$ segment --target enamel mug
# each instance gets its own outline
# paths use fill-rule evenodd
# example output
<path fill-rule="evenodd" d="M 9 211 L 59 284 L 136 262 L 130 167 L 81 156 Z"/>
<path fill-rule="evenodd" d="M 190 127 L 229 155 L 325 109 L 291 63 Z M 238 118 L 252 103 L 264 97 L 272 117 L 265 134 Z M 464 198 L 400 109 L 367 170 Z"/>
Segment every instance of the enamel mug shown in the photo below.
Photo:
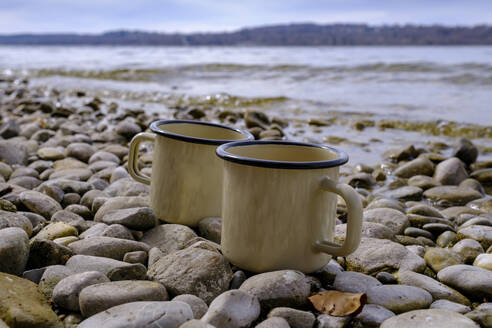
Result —
<path fill-rule="evenodd" d="M 253 136 L 249 132 L 217 124 L 198 121 L 176 120 L 162 120 L 151 123 L 150 130 L 154 133 L 140 133 L 133 138 L 130 145 L 128 168 L 130 175 L 137 181 L 150 185 L 151 192 L 150 197 L 151 206 L 158 218 L 163 221 L 191 226 L 196 226 L 199 220 L 205 217 L 221 215 L 223 166 L 221 160 L 215 155 L 216 147 L 222 144 L 236 140 L 252 140 Z M 147 176 L 140 171 L 137 164 L 139 146 L 142 141 L 151 141 L 155 142 L 152 166 L 152 177 Z"/>
<path fill-rule="evenodd" d="M 347 155 L 336 149 L 322 145 L 282 141 L 239 141 L 220 146 L 217 150 L 217 155 L 224 160 L 224 169 L 221 246 L 223 254 L 232 264 L 252 272 L 261 272 L 285 269 L 293 269 L 309 273 L 321 268 L 330 260 L 331 256 L 345 256 L 356 250 L 360 242 L 362 226 L 362 204 L 358 193 L 348 185 L 338 183 L 339 167 L 348 161 Z M 346 237 L 342 246 L 333 242 L 333 237 L 336 215 L 337 194 L 341 196 L 346 202 L 348 212 Z"/>

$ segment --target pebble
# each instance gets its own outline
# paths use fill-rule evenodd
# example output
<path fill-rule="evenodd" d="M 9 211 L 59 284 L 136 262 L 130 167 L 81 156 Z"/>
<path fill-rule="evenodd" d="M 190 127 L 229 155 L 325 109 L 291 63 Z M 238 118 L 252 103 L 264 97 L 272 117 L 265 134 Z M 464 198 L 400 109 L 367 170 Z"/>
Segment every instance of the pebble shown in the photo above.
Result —
<path fill-rule="evenodd" d="M 482 327 L 486 327 L 487 328 L 492 327 L 492 303 L 488 302 L 489 303 L 483 303 L 476 307 L 473 311 L 466 313 L 466 318 L 467 316 L 470 320 L 471 319 L 477 323 Z"/>
<path fill-rule="evenodd" d="M 459 313 L 464 314 L 471 311 L 471 308 L 468 306 L 454 302 L 444 299 L 439 299 L 432 303 L 430 307 L 432 309 L 446 309 L 455 312 Z"/>
<path fill-rule="evenodd" d="M 58 306 L 68 310 L 79 312 L 80 311 L 79 302 L 79 293 L 85 288 L 92 285 L 110 281 L 103 273 L 95 271 L 89 271 L 87 272 L 71 275 L 58 282 L 53 291 L 53 300 Z"/>
<path fill-rule="evenodd" d="M 5 273 L 0 272 L 0 317 L 8 327 L 47 328 L 63 328 L 62 324 L 44 296 L 38 289 L 37 285 L 29 280 Z"/>
<path fill-rule="evenodd" d="M 420 204 L 412 207 L 407 210 L 407 214 L 413 214 L 425 216 L 443 218 L 443 216 L 438 210 L 433 207 L 424 204 Z"/>
<path fill-rule="evenodd" d="M 94 217 L 94 221 L 100 222 L 105 214 L 111 211 L 116 210 L 130 208 L 139 207 L 143 207 L 148 206 L 149 199 L 145 197 L 141 197 L 127 196 L 129 197 L 122 196 L 111 198 L 104 202 L 104 203 L 97 211 Z"/>
<path fill-rule="evenodd" d="M 257 274 L 247 279 L 238 289 L 258 298 L 263 312 L 267 312 L 271 309 L 277 307 L 301 307 L 307 305 L 307 298 L 311 293 L 311 286 L 308 280 L 304 274 L 298 271 L 288 270 L 282 270 Z"/>
<path fill-rule="evenodd" d="M 396 210 L 404 214 L 405 210 L 405 209 L 400 202 L 393 199 L 381 198 L 373 201 L 369 203 L 365 209 L 366 210 L 374 209 L 379 208 L 388 208 Z"/>
<path fill-rule="evenodd" d="M 359 248 L 353 253 L 346 257 L 347 270 L 360 272 L 371 275 L 374 275 L 382 271 L 392 272 L 400 269 L 421 272 L 427 267 L 424 260 L 407 249 L 403 246 L 397 243 L 388 240 L 372 238 L 362 238 Z"/>
<path fill-rule="evenodd" d="M 396 176 L 402 178 L 410 178 L 416 175 L 431 176 L 434 171 L 434 164 L 428 159 L 424 157 L 419 157 L 415 159 L 398 167 L 393 173 Z"/>
<path fill-rule="evenodd" d="M 451 231 L 446 231 L 442 233 L 441 233 L 437 239 L 436 242 L 437 245 L 443 248 L 445 248 L 451 246 L 455 243 L 457 234 L 455 232 Z"/>
<path fill-rule="evenodd" d="M 186 303 L 174 301 L 143 301 L 141 302 L 132 302 L 116 306 L 94 315 L 86 319 L 79 324 L 78 328 L 92 328 L 96 327 L 113 328 L 131 328 L 135 327 L 144 328 L 162 327 L 177 328 L 189 320 L 193 319 L 193 314 L 190 308 Z"/>
<path fill-rule="evenodd" d="M 460 254 L 463 259 L 464 263 L 468 264 L 472 263 L 478 255 L 485 252 L 483 248 L 480 243 L 475 240 L 471 239 L 463 239 L 455 244 L 452 249 L 455 253 Z"/>
<path fill-rule="evenodd" d="M 317 317 L 317 323 L 315 327 L 318 328 L 345 328 L 351 320 L 351 316 L 347 316 L 337 317 L 326 314 L 322 314 Z"/>
<path fill-rule="evenodd" d="M 16 164 L 23 165 L 27 165 L 28 159 L 28 155 L 26 146 L 21 143 L 5 140 L 0 140 L 0 160 L 6 163 L 11 165 Z"/>
<path fill-rule="evenodd" d="M 397 282 L 395 276 L 387 272 L 380 272 L 376 275 L 376 279 L 383 284 L 396 284 Z"/>
<path fill-rule="evenodd" d="M 477 324 L 463 315 L 446 309 L 429 309 L 425 310 L 416 310 L 401 314 L 390 318 L 381 324 L 380 328 L 392 328 L 396 327 L 401 328 L 430 327 L 435 328 L 447 328 L 451 327 L 456 328 L 480 328 Z"/>
<path fill-rule="evenodd" d="M 433 238 L 433 234 L 428 231 L 422 229 L 411 227 L 409 227 L 404 230 L 404 235 L 412 237 L 416 237 L 414 238 L 421 236 L 431 239 Z"/>
<path fill-rule="evenodd" d="M 426 190 L 437 186 L 440 185 L 435 179 L 429 176 L 420 175 L 416 175 L 408 179 L 408 185 L 418 187 L 424 190 Z"/>
<path fill-rule="evenodd" d="M 458 144 L 454 150 L 453 156 L 454 156 L 462 160 L 465 164 L 469 165 L 475 162 L 478 156 L 478 150 L 476 146 L 469 140 L 464 138 L 461 138 Z"/>
<path fill-rule="evenodd" d="M 340 272 L 343 272 L 343 267 L 337 262 L 335 260 L 331 259 L 325 266 L 311 274 L 313 276 L 317 278 L 321 283 L 324 286 L 332 285 L 333 284 L 336 277 Z"/>
<path fill-rule="evenodd" d="M 432 268 L 436 273 L 449 266 L 464 263 L 460 255 L 448 249 L 438 248 L 429 248 L 426 252 L 424 258 L 428 266 Z"/>
<path fill-rule="evenodd" d="M 256 328 L 290 328 L 289 324 L 284 318 L 280 317 L 271 317 L 267 319 L 266 319 L 256 326 Z"/>
<path fill-rule="evenodd" d="M 365 237 L 384 239 L 388 239 L 393 240 L 395 235 L 394 231 L 382 224 L 371 222 L 362 222 L 362 236 Z M 334 240 L 339 243 L 341 243 L 345 241 L 346 232 L 347 226 L 346 224 L 339 224 L 335 226 L 334 236 Z"/>
<path fill-rule="evenodd" d="M 454 186 L 438 186 L 429 189 L 424 192 L 424 196 L 437 204 L 441 206 L 455 206 L 464 205 L 471 201 L 481 198 L 482 196 L 479 192 L 474 189 Z"/>
<path fill-rule="evenodd" d="M 95 314 L 106 310 L 115 306 L 127 303 L 139 301 L 168 301 L 168 295 L 164 286 L 158 283 L 149 281 L 137 281 L 125 280 L 121 281 L 102 282 L 83 288 L 80 293 L 79 297 L 80 311 L 84 317 L 89 317 Z"/>
<path fill-rule="evenodd" d="M 114 224 L 120 224 L 125 226 L 130 229 L 138 230 L 143 231 L 153 228 L 157 225 L 157 220 L 152 209 L 148 207 L 138 207 L 136 208 L 131 208 L 116 210 L 108 212 L 101 218 L 101 222 L 105 223 L 109 225 Z"/>
<path fill-rule="evenodd" d="M 361 273 L 355 272 L 348 272 L 342 272 L 337 275 L 334 282 L 334 288 L 339 291 L 349 293 L 364 293 L 370 288 L 381 285 L 381 282 L 375 278 Z"/>
<path fill-rule="evenodd" d="M 8 228 L 0 229 L 0 272 L 3 272 L 15 275 L 21 275 L 25 269 L 29 256 L 29 238 L 25 231 L 17 227 L 12 227 Z"/>
<path fill-rule="evenodd" d="M 316 318 L 311 312 L 298 310 L 292 308 L 284 307 L 277 307 L 270 311 L 267 318 L 276 317 L 281 317 L 285 319 L 288 323 L 291 328 L 312 328 L 315 322 Z"/>
<path fill-rule="evenodd" d="M 363 213 L 363 221 L 378 223 L 383 225 L 390 229 L 395 234 L 402 234 L 405 229 L 410 226 L 409 221 L 405 214 L 402 213 L 397 210 L 389 208 L 379 208 L 375 209 L 365 210 Z"/>
<path fill-rule="evenodd" d="M 464 163 L 459 159 L 455 157 L 452 157 L 448 159 L 439 163 L 436 167 L 434 175 L 434 179 L 438 182 L 443 185 L 458 185 L 464 180 L 468 177 L 465 167 Z"/>
<path fill-rule="evenodd" d="M 38 157 L 44 160 L 54 160 L 63 159 L 65 156 L 64 152 L 59 148 L 51 147 L 43 147 L 45 148 L 40 148 L 37 152 Z"/>
<path fill-rule="evenodd" d="M 358 315 L 355 316 L 355 321 L 364 327 L 378 327 L 386 320 L 391 317 L 392 317 L 396 314 L 382 306 L 374 304 L 366 304 Z"/>
<path fill-rule="evenodd" d="M 143 251 L 132 251 L 134 252 L 129 252 L 124 255 L 123 261 L 129 263 L 140 263 L 144 265 L 148 264 L 147 263 L 148 256 L 147 252 Z"/>
<path fill-rule="evenodd" d="M 36 191 L 25 191 L 19 194 L 20 201 L 31 211 L 41 215 L 45 218 L 49 220 L 54 213 L 62 209 L 61 205 L 50 197 Z"/>
<path fill-rule="evenodd" d="M 195 319 L 194 319 L 186 322 L 180 326 L 178 327 L 181 328 L 217 328 L 209 324 L 207 324 L 199 320 Z"/>
<path fill-rule="evenodd" d="M 208 308 L 207 304 L 200 298 L 194 295 L 188 294 L 182 294 L 177 296 L 172 299 L 174 301 L 178 301 L 183 302 L 189 305 L 193 313 L 194 318 L 197 319 L 201 319 L 204 315 L 207 312 Z"/>
<path fill-rule="evenodd" d="M 489 248 L 492 244 L 492 226 L 476 225 L 472 225 L 458 230 L 457 237 L 458 240 L 467 239 L 472 239 L 478 241 L 482 246 L 485 249 Z"/>
<path fill-rule="evenodd" d="M 380 305 L 395 313 L 401 313 L 424 308 L 428 308 L 432 302 L 432 296 L 425 290 L 414 286 L 398 285 L 383 285 L 370 288 L 366 291 L 368 304 L 375 304 Z"/>
<path fill-rule="evenodd" d="M 444 268 L 437 274 L 437 278 L 443 283 L 458 290 L 471 299 L 480 299 L 481 297 L 492 298 L 492 271 L 469 265 L 462 265 L 455 265 Z"/>
<path fill-rule="evenodd" d="M 46 267 L 52 265 L 65 264 L 68 259 L 72 254 L 71 250 L 67 247 L 63 245 L 59 244 L 47 239 L 35 239 L 30 242 L 29 253 L 29 259 L 26 267 L 30 269 Z"/>
<path fill-rule="evenodd" d="M 113 224 L 111 225 L 106 227 L 102 232 L 100 236 L 103 237 L 110 237 L 114 238 L 130 240 L 133 241 L 134 239 L 132 232 L 126 227 L 122 225 L 118 224 Z"/>
<path fill-rule="evenodd" d="M 171 295 L 188 294 L 193 294 L 203 299 L 206 303 L 210 303 L 216 297 L 228 289 L 232 278 L 232 271 L 227 260 L 221 254 L 216 251 L 200 248 L 188 248 L 171 253 L 161 258 L 150 267 L 147 274 L 151 280 L 157 281 L 163 284 Z"/>
<path fill-rule="evenodd" d="M 239 271 L 234 272 L 231 282 L 230 287 L 230 289 L 239 289 L 242 284 L 247 278 L 245 274 L 242 270 L 237 270 Z"/>
<path fill-rule="evenodd" d="M 70 249 L 76 254 L 111 258 L 117 260 L 121 261 L 126 253 L 136 251 L 143 251 L 147 252 L 150 248 L 147 244 L 131 240 L 110 237 L 96 236 L 98 237 L 87 238 L 74 242 L 69 245 Z"/>
<path fill-rule="evenodd" d="M 66 147 L 66 155 L 69 157 L 73 157 L 83 162 L 87 163 L 90 157 L 95 153 L 96 149 L 91 145 L 84 143 L 72 143 Z"/>
<path fill-rule="evenodd" d="M 44 227 L 34 238 L 37 239 L 42 239 L 55 240 L 53 239 L 69 236 L 78 236 L 78 230 L 70 224 L 63 222 L 53 222 Z"/>
<path fill-rule="evenodd" d="M 28 236 L 31 236 L 33 229 L 33 225 L 28 217 L 27 217 L 21 213 L 17 213 L 1 210 L 0 211 L 0 230 L 7 228 L 11 228 L 15 227 L 24 230 Z"/>
<path fill-rule="evenodd" d="M 434 300 L 447 300 L 469 306 L 470 302 L 466 297 L 457 291 L 434 279 L 426 275 L 413 272 L 409 271 L 399 271 L 396 275 L 397 279 L 400 284 L 412 286 L 424 289 L 425 290 L 430 293 Z"/>
<path fill-rule="evenodd" d="M 260 316 L 260 304 L 257 298 L 239 290 L 230 290 L 232 291 L 227 291 L 216 297 L 211 303 L 206 313 L 201 319 L 204 322 L 220 328 L 223 327 L 237 328 L 248 327 Z"/>
<path fill-rule="evenodd" d="M 492 271 L 492 254 L 481 254 L 477 256 L 473 263 L 473 265 L 487 270 Z"/>
<path fill-rule="evenodd" d="M 76 273 L 80 273 L 90 271 L 98 271 L 104 274 L 113 281 L 120 280 L 141 280 L 146 278 L 146 267 L 140 264 L 132 264 L 108 258 L 102 257 L 82 255 L 73 255 L 67 262 L 65 266 L 68 269 Z"/>
<path fill-rule="evenodd" d="M 157 247 L 166 255 L 178 250 L 182 249 L 188 242 L 197 236 L 195 232 L 190 228 L 188 226 L 176 224 L 167 224 L 163 225 L 156 226 L 156 227 L 145 232 L 141 240 L 144 244 L 145 243 L 151 247 Z"/>
<path fill-rule="evenodd" d="M 198 225 L 198 229 L 200 236 L 216 243 L 220 244 L 221 240 L 221 233 L 222 219 L 217 217 L 209 217 L 203 219 L 199 221 Z"/>

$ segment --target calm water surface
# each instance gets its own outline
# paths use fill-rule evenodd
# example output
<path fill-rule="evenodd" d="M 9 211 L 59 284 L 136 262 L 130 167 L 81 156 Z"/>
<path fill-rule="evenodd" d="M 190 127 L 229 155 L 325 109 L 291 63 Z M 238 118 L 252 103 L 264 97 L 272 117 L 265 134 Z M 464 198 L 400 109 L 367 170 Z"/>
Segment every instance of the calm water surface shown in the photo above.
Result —
<path fill-rule="evenodd" d="M 389 146 L 412 142 L 424 144 L 428 141 L 442 140 L 452 143 L 460 133 L 438 132 L 429 128 L 431 122 L 437 126 L 451 122 L 464 129 L 474 129 L 476 124 L 483 128 L 470 134 L 483 149 L 492 148 L 491 137 L 486 128 L 492 126 L 492 47 L 189 47 L 0 47 L 0 70 L 8 74 L 25 74 L 33 77 L 32 85 L 47 85 L 59 88 L 81 88 L 128 101 L 137 101 L 154 110 L 168 106 L 166 99 L 178 97 L 183 105 L 199 105 L 211 102 L 229 108 L 253 107 L 287 119 L 305 121 L 314 118 L 327 119 L 338 117 L 338 124 L 325 128 L 286 129 L 293 138 L 322 142 L 330 136 L 346 139 L 339 146 L 357 154 L 357 159 L 371 157 Z M 386 119 L 396 124 L 394 129 L 384 130 L 372 127 L 359 131 L 351 127 L 351 121 L 368 119 L 376 123 Z"/>

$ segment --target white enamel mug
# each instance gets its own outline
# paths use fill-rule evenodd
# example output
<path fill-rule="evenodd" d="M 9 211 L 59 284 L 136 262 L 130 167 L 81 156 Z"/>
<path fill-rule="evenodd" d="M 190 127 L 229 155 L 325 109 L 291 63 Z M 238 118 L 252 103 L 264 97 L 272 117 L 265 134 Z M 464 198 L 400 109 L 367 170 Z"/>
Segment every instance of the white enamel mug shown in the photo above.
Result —
<path fill-rule="evenodd" d="M 196 226 L 199 220 L 205 217 L 221 215 L 223 166 L 221 160 L 215 155 L 216 147 L 222 144 L 236 140 L 250 140 L 255 139 L 249 132 L 218 124 L 198 121 L 178 120 L 162 120 L 151 123 L 150 128 L 153 133 L 140 133 L 131 140 L 128 164 L 128 171 L 135 180 L 150 185 L 151 189 L 150 199 L 152 208 L 159 219 L 165 222 Z M 140 171 L 137 164 L 139 146 L 142 141 L 151 141 L 155 142 L 152 166 L 152 177 L 147 176 Z"/>
<path fill-rule="evenodd" d="M 336 149 L 321 145 L 282 141 L 240 141 L 219 146 L 216 154 L 224 160 L 224 169 L 221 248 L 224 255 L 230 262 L 239 267 L 254 272 L 261 272 L 285 269 L 294 269 L 309 273 L 321 268 L 327 263 L 332 256 L 345 256 L 356 250 L 360 242 L 362 226 L 362 203 L 358 194 L 350 185 L 338 183 L 339 167 L 348 161 L 347 155 Z M 332 242 L 336 216 L 337 193 L 345 200 L 348 212 L 346 237 L 342 246 Z"/>

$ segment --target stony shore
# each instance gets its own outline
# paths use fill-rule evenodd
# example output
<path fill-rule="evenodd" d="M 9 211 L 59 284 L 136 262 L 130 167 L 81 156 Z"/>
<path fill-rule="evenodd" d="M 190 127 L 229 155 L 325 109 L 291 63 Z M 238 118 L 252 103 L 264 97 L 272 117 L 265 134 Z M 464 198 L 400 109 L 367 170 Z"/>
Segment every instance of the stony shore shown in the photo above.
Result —
<path fill-rule="evenodd" d="M 104 99 L 88 97 L 83 91 L 74 91 L 70 96 L 78 100 L 67 106 L 56 90 L 29 89 L 27 81 L 1 78 L 0 87 L 0 327 L 177 327 L 341 328 L 346 327 L 492 327 L 492 161 L 477 162 L 478 150 L 471 141 L 464 139 L 452 145 L 433 143 L 426 149 L 409 146 L 387 150 L 376 167 L 362 164 L 343 167 L 341 180 L 357 188 L 364 205 L 363 239 L 357 251 L 346 257 L 335 258 L 317 272 L 306 274 L 290 270 L 254 274 L 230 265 L 220 252 L 221 218 L 204 218 L 196 228 L 159 222 L 149 207 L 149 187 L 131 179 L 126 168 L 129 140 L 161 115 L 125 108 Z M 256 112 L 221 111 L 217 116 L 197 108 L 178 108 L 165 117 L 212 120 L 247 128 L 259 139 L 282 139 L 287 122 Z M 319 313 L 308 301 L 309 296 L 325 290 L 367 294 L 367 303 L 359 314 L 340 317 Z M 335 240 L 342 241 L 345 233 L 346 207 L 339 201 Z M 152 150 L 145 147 L 139 164 L 144 172 L 151 173 Z"/>

